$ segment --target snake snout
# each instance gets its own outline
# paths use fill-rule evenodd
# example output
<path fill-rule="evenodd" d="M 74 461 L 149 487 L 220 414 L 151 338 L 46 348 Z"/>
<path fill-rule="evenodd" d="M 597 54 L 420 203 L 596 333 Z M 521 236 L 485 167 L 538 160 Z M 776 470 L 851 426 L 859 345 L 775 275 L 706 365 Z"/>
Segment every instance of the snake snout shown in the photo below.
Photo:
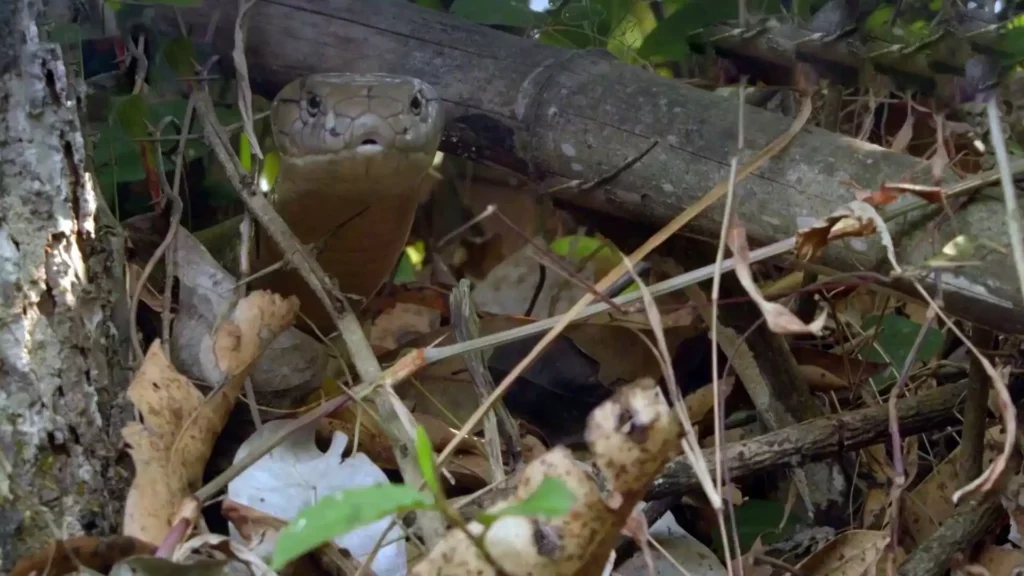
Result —
<path fill-rule="evenodd" d="M 358 154 L 367 155 L 371 155 L 378 154 L 384 151 L 384 145 L 386 141 L 381 135 L 373 133 L 359 135 L 353 140 L 356 144 L 355 149 Z"/>

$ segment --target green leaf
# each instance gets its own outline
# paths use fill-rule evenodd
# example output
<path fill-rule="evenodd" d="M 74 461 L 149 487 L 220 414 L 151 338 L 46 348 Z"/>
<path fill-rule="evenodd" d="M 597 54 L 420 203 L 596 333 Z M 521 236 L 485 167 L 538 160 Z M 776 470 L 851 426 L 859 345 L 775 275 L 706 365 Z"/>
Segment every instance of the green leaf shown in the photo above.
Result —
<path fill-rule="evenodd" d="M 412 263 L 407 253 L 403 252 L 403 253 L 397 266 L 392 280 L 394 284 L 399 285 L 407 284 L 415 280 L 415 271 Z"/>
<path fill-rule="evenodd" d="M 264 161 L 260 168 L 259 185 L 261 191 L 266 192 L 270 191 L 276 182 L 280 169 L 280 156 L 279 152 L 275 150 L 271 150 L 264 155 Z"/>
<path fill-rule="evenodd" d="M 416 433 L 416 446 L 418 462 L 425 481 L 431 492 L 436 495 L 442 495 L 441 487 L 437 477 L 432 446 L 432 444 L 426 431 L 423 426 L 417 426 Z"/>
<path fill-rule="evenodd" d="M 279 533 L 272 559 L 272 569 L 279 571 L 287 564 L 309 551 L 339 536 L 393 514 L 431 508 L 434 503 L 430 495 L 403 484 L 381 484 L 372 486 L 345 490 L 324 498 L 301 512 Z"/>
<path fill-rule="evenodd" d="M 148 136 L 146 121 L 149 110 L 148 105 L 143 94 L 139 93 L 125 97 L 115 104 L 114 115 L 119 125 L 130 138 L 144 138 Z"/>
<path fill-rule="evenodd" d="M 690 0 L 659 24 L 647 37 L 639 50 L 639 56 L 656 63 L 684 59 L 690 54 L 690 47 L 687 41 L 688 35 L 699 29 L 719 21 L 738 18 L 738 5 L 736 1 L 708 0 Z"/>
<path fill-rule="evenodd" d="M 878 347 L 890 358 L 897 374 L 903 367 L 921 328 L 920 324 L 898 314 L 890 313 L 881 318 L 881 325 L 874 341 L 874 346 L 862 348 L 859 354 L 862 359 L 889 364 Z M 919 349 L 917 361 L 927 363 L 936 357 L 941 350 L 943 339 L 942 332 L 935 327 L 929 328 Z M 890 370 L 871 378 L 875 388 L 880 390 L 887 386 L 895 383 L 897 376 Z M 866 331 L 879 325 L 879 315 L 871 315 L 864 319 L 862 329 Z"/>
<path fill-rule="evenodd" d="M 243 130 L 239 134 L 239 159 L 243 168 L 248 174 L 252 169 L 252 151 L 248 136 Z"/>
<path fill-rule="evenodd" d="M 889 26 L 889 22 L 894 11 L 894 6 L 887 4 L 882 4 L 872 12 L 865 20 L 863 26 L 866 31 L 878 38 L 890 38 Z"/>
<path fill-rule="evenodd" d="M 633 0 L 571 0 L 558 11 L 552 11 L 549 21 L 540 35 L 539 40 L 543 43 L 572 48 L 609 48 L 612 52 L 621 57 L 624 42 L 640 41 L 633 36 L 636 26 L 630 28 L 625 22 L 630 16 Z"/>
<path fill-rule="evenodd" d="M 546 14 L 532 10 L 529 4 L 529 0 L 455 0 L 450 9 L 451 13 L 480 24 L 489 25 L 500 25 L 523 28 L 531 28 L 542 25 L 548 19 Z"/>
<path fill-rule="evenodd" d="M 84 40 L 103 37 L 102 32 L 98 32 L 91 27 L 86 27 L 76 23 L 66 22 L 56 22 L 50 27 L 49 34 L 49 40 L 62 45 L 76 45 Z"/>
<path fill-rule="evenodd" d="M 171 70 L 179 77 L 188 77 L 195 75 L 195 66 L 198 58 L 195 46 L 191 38 L 180 36 L 168 41 L 162 51 L 163 58 Z"/>
<path fill-rule="evenodd" d="M 114 182 L 134 182 L 145 178 L 139 143 L 133 139 L 149 137 L 147 124 L 156 127 L 168 116 L 177 120 L 176 127 L 180 128 L 183 122 L 188 100 L 180 98 L 148 104 L 141 94 L 120 99 L 114 102 L 113 122 L 93 127 L 98 136 L 95 142 L 93 164 L 104 186 Z M 193 137 L 186 142 L 186 161 L 192 161 L 205 153 L 207 149 L 201 138 Z M 215 111 L 220 122 L 225 125 L 239 123 L 241 115 L 236 108 L 217 107 Z M 162 141 L 161 147 L 165 155 L 176 148 L 177 142 Z M 201 133 L 197 115 L 193 112 L 192 134 L 197 136 Z M 172 136 L 181 132 L 165 127 L 163 136 Z M 173 169 L 173 163 L 164 162 L 167 170 Z"/>
<path fill-rule="evenodd" d="M 996 45 L 1001 55 L 1001 60 L 1004 65 L 1013 65 L 1017 64 L 1024 59 L 1024 14 L 1013 19 L 1008 27 L 999 36 Z"/>
<path fill-rule="evenodd" d="M 605 247 L 606 241 L 593 237 L 581 235 L 570 235 L 560 237 L 551 242 L 549 246 L 553 252 L 572 261 L 581 261 L 585 259 L 589 259 L 588 265 L 598 271 L 599 275 L 618 266 L 623 260 L 620 251 L 610 244 Z M 632 282 L 622 293 L 629 293 L 639 290 L 639 286 Z M 575 249 L 572 248 L 575 242 Z"/>
<path fill-rule="evenodd" d="M 420 6 L 440 11 L 444 11 L 444 7 L 440 0 L 416 0 L 416 4 Z"/>
<path fill-rule="evenodd" d="M 577 500 L 575 494 L 573 494 L 562 480 L 551 477 L 546 477 L 532 494 L 520 503 L 511 505 L 494 512 L 480 514 L 478 520 L 487 527 L 498 518 L 505 516 L 536 516 L 550 518 L 562 516 L 568 513 Z"/>
<path fill-rule="evenodd" d="M 738 15 L 738 2 L 734 0 L 666 0 L 665 5 L 667 17 L 648 35 L 639 50 L 639 56 L 655 64 L 686 59 L 692 50 L 686 39 L 691 33 L 719 22 L 736 19 Z M 749 9 L 752 14 L 767 15 L 776 15 L 782 13 L 781 0 L 760 0 L 750 5 Z M 806 10 L 807 0 L 801 0 L 801 11 Z"/>
<path fill-rule="evenodd" d="M 748 499 L 739 506 L 734 508 L 736 528 L 742 555 L 748 552 L 759 536 L 762 544 L 769 545 L 786 537 L 794 531 L 802 519 L 792 511 L 780 531 L 779 526 L 785 514 L 785 506 L 783 502 L 771 500 Z M 717 551 L 722 552 L 721 540 L 718 532 L 714 530 L 713 539 L 713 548 Z"/>

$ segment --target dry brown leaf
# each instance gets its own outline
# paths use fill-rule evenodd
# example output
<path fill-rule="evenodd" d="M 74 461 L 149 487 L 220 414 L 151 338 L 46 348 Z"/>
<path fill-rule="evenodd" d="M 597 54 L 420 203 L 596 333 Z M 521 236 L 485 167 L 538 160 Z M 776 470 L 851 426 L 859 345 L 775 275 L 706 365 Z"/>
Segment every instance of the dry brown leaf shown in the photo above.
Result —
<path fill-rule="evenodd" d="M 869 530 L 880 530 L 884 528 L 889 515 L 889 491 L 883 488 L 874 487 L 869 489 L 865 492 L 863 509 L 861 515 L 861 528 Z"/>
<path fill-rule="evenodd" d="M 122 533 L 158 545 L 171 527 L 171 520 L 182 500 L 191 493 L 190 486 L 202 480 L 200 475 L 190 477 L 186 468 L 172 459 L 172 447 L 186 420 L 199 409 L 204 397 L 186 378 L 176 371 L 163 354 L 159 341 L 152 343 L 126 394 L 138 410 L 146 424 L 134 421 L 123 428 L 122 433 L 135 467 L 135 475 L 125 503 L 125 518 Z"/>
<path fill-rule="evenodd" d="M 381 313 L 374 321 L 370 330 L 370 342 L 376 351 L 389 351 L 400 347 L 414 338 L 437 329 L 440 325 L 441 319 L 441 313 L 438 309 L 398 301 L 395 306 Z"/>
<path fill-rule="evenodd" d="M 237 281 L 214 258 L 199 241 L 183 228 L 179 227 L 174 247 L 177 259 L 176 274 L 179 289 L 178 310 L 172 327 L 171 344 L 171 361 L 179 371 L 194 380 L 217 382 L 220 375 L 210 351 L 211 336 L 218 321 L 229 312 L 235 304 L 233 287 Z M 298 408 L 305 396 L 320 386 L 329 356 L 321 342 L 295 328 L 290 328 L 278 335 L 261 354 L 249 375 L 255 391 L 262 394 L 261 404 L 272 408 L 287 409 Z"/>
<path fill-rule="evenodd" d="M 843 533 L 816 551 L 796 567 L 808 576 L 858 576 L 872 574 L 871 570 L 876 564 L 889 540 L 889 532 L 861 530 L 852 530 Z"/>
<path fill-rule="evenodd" d="M 221 513 L 235 528 L 248 547 L 259 557 L 271 557 L 280 530 L 288 523 L 283 520 L 227 498 L 221 504 Z M 338 574 L 343 575 L 353 575 L 357 573 L 360 566 L 348 550 L 339 548 L 331 541 L 314 550 L 311 554 L 304 555 L 291 563 L 286 570 L 292 575 Z M 336 567 L 336 570 L 323 570 L 322 566 Z"/>
<path fill-rule="evenodd" d="M 732 560 L 732 573 L 755 576 L 771 576 L 774 572 L 773 567 L 757 563 L 754 560 L 756 555 L 760 554 L 764 551 L 764 547 L 761 541 L 761 537 L 758 536 L 747 553 Z"/>
<path fill-rule="evenodd" d="M 241 393 L 245 379 L 261 354 L 279 334 L 291 327 L 297 314 L 299 302 L 295 295 L 284 298 L 268 291 L 258 290 L 250 293 L 239 301 L 232 313 L 218 325 L 208 344 L 201 349 L 201 358 L 208 381 L 218 385 L 217 390 L 209 396 L 184 424 L 172 449 L 172 457 L 184 467 L 188 478 L 200 478 L 214 444 L 229 416 L 237 398 Z"/>
<path fill-rule="evenodd" d="M 644 561 L 649 573 L 654 573 L 655 569 L 651 548 L 648 542 L 649 535 L 647 521 L 642 506 L 638 506 L 627 518 L 621 531 L 622 534 L 632 539 L 639 548 L 643 556 Z"/>
<path fill-rule="evenodd" d="M 364 453 L 376 464 L 384 469 L 398 469 L 387 435 L 380 427 L 376 419 L 359 403 L 350 402 L 321 419 L 318 425 L 318 433 L 325 434 L 330 438 L 330 431 L 337 431 L 345 434 L 350 440 L 351 450 Z M 320 401 L 320 394 L 316 394 L 309 399 L 315 401 Z M 359 430 L 357 435 L 355 426 L 358 421 Z"/>
<path fill-rule="evenodd" d="M 523 192 L 523 181 L 504 184 L 510 177 L 506 174 L 483 175 L 478 172 L 487 168 L 475 165 L 473 169 L 473 181 L 469 186 L 458 186 L 463 201 L 474 215 L 480 214 L 491 205 L 519 230 L 520 234 L 504 220 L 493 216 L 480 221 L 479 226 L 487 237 L 486 250 L 475 250 L 473 244 L 469 244 L 470 256 L 466 271 L 476 277 L 483 277 L 501 262 L 522 248 L 526 243 L 522 233 L 531 238 L 545 231 L 538 229 L 538 223 L 550 220 L 539 218 L 537 196 Z"/>
<path fill-rule="evenodd" d="M 978 556 L 975 562 L 993 575 L 1000 575 L 1021 576 L 1024 572 L 1024 551 L 1016 549 L 1003 548 L 998 546 L 987 545 Z"/>
<path fill-rule="evenodd" d="M 140 301 L 144 303 L 156 312 L 163 312 L 163 300 L 162 295 L 147 282 L 143 287 L 140 296 Z M 138 287 L 139 281 L 142 276 L 143 268 L 132 262 L 128 262 L 126 266 L 128 273 L 128 286 L 129 294 L 134 294 Z"/>
<path fill-rule="evenodd" d="M 148 542 L 129 536 L 115 536 L 106 537 L 82 536 L 56 541 L 34 555 L 21 558 L 15 565 L 9 576 L 30 576 L 34 575 L 61 576 L 68 574 L 77 574 L 82 566 L 89 568 L 102 574 L 107 574 L 117 562 L 132 556 L 151 555 L 156 551 L 156 546 Z"/>
<path fill-rule="evenodd" d="M 1024 477 L 1019 473 L 1011 476 L 1005 482 L 1006 486 L 1001 495 L 1001 502 L 1004 508 L 1008 513 L 1018 532 L 1021 533 L 1024 526 Z"/>
<path fill-rule="evenodd" d="M 137 471 L 126 501 L 124 533 L 154 543 L 161 542 L 181 504 L 202 481 L 202 474 L 215 442 L 227 419 L 249 370 L 263 349 L 293 322 L 299 304 L 295 296 L 287 299 L 265 291 L 256 291 L 243 298 L 229 317 L 223 321 L 205 348 L 204 368 L 213 383 L 225 383 L 206 399 L 164 356 L 159 340 L 152 344 L 128 391 L 128 396 L 143 417 L 143 423 L 132 422 L 121 430 Z"/>
<path fill-rule="evenodd" d="M 849 389 L 849 387 L 845 381 L 825 370 L 816 366 L 798 365 L 797 370 L 802 378 L 813 391 L 820 392 L 824 392 Z"/>
<path fill-rule="evenodd" d="M 709 417 L 713 417 L 714 399 L 714 389 L 712 385 L 707 385 L 700 388 L 686 396 L 683 400 L 686 407 L 689 418 L 695 424 L 701 424 L 703 420 Z M 735 376 L 730 374 L 724 378 L 719 380 L 719 399 L 723 404 L 732 392 L 735 380 Z"/>
<path fill-rule="evenodd" d="M 941 187 L 920 185 L 907 183 L 893 183 L 891 184 L 882 184 L 878 189 L 869 191 L 858 188 L 855 194 L 856 199 L 877 208 L 891 203 L 897 200 L 905 193 L 910 193 L 932 204 L 940 204 L 943 199 L 943 191 Z"/>
<path fill-rule="evenodd" d="M 870 206 L 858 199 L 841 207 L 825 218 L 817 221 L 810 226 L 799 229 L 796 234 L 796 240 L 795 251 L 798 258 L 805 261 L 813 260 L 825 249 L 830 241 L 848 237 L 863 237 L 873 235 L 876 231 L 876 224 L 870 213 L 864 208 Z"/>
<path fill-rule="evenodd" d="M 536 436 L 531 435 L 523 435 L 521 439 L 521 444 L 523 463 L 528 464 L 538 458 L 546 452 L 547 448 Z"/>
<path fill-rule="evenodd" d="M 958 471 L 961 447 L 957 447 L 949 456 L 933 469 L 929 475 L 909 493 L 904 493 L 901 508 L 907 531 L 917 543 L 925 542 L 953 512 L 955 508 L 952 497 L 959 486 Z M 1000 451 L 1000 447 L 996 446 L 997 439 L 1002 437 L 1001 426 L 994 426 L 987 431 L 983 461 L 985 465 L 991 462 Z"/>
<path fill-rule="evenodd" d="M 742 286 L 759 308 L 764 316 L 769 329 L 776 333 L 783 334 L 803 334 L 807 333 L 820 334 L 828 315 L 823 314 L 809 324 L 805 323 L 786 307 L 780 304 L 766 300 L 761 293 L 753 277 L 750 267 L 750 259 L 745 227 L 737 220 L 731 225 L 727 236 L 728 244 L 734 255 L 735 265 L 735 273 Z"/>
<path fill-rule="evenodd" d="M 859 383 L 888 369 L 888 364 L 869 361 L 848 355 L 845 359 L 843 355 L 807 346 L 792 346 L 791 350 L 798 366 L 816 367 L 826 371 L 835 378 L 845 383 L 849 382 L 855 384 Z"/>

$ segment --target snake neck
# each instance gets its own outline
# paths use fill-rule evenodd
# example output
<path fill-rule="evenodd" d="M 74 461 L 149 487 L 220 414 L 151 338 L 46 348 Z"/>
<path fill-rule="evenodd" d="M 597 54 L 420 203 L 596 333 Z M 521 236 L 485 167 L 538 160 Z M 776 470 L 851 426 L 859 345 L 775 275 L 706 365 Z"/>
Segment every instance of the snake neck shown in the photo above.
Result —
<path fill-rule="evenodd" d="M 320 246 L 316 257 L 323 269 L 336 283 L 342 293 L 368 299 L 386 282 L 404 250 L 422 192 L 407 181 L 400 190 L 392 189 L 375 197 L 339 181 L 336 186 L 315 185 L 303 180 L 303 185 L 285 186 L 272 200 L 278 212 L 304 246 Z M 300 310 L 320 332 L 326 334 L 334 331 L 333 321 L 312 290 L 299 274 L 291 270 L 281 270 L 256 281 L 254 287 L 297 296 L 301 304 Z M 254 271 L 265 269 L 282 259 L 282 252 L 264 229 L 260 228 L 257 254 L 253 257 Z"/>

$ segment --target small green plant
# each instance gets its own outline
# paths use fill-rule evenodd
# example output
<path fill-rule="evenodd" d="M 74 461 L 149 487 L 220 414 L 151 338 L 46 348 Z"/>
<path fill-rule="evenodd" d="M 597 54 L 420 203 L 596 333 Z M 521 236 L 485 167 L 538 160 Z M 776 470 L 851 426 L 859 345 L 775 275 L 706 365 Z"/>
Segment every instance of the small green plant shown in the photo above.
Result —
<path fill-rule="evenodd" d="M 422 491 L 406 484 L 385 484 L 344 490 L 323 499 L 302 511 L 280 532 L 274 551 L 271 566 L 274 570 L 279 570 L 304 554 L 332 540 L 337 536 L 372 523 L 393 514 L 402 514 L 415 510 L 431 510 L 440 512 L 453 524 L 464 530 L 466 526 L 459 515 L 446 500 L 436 470 L 436 464 L 430 440 L 424 428 L 417 426 L 416 437 L 417 460 L 428 491 Z M 483 513 L 476 519 L 488 529 L 499 517 L 515 515 L 554 518 L 566 514 L 576 502 L 576 497 L 560 479 L 546 477 L 531 495 L 521 502 L 490 513 Z M 483 550 L 480 539 L 470 535 L 471 539 Z"/>

